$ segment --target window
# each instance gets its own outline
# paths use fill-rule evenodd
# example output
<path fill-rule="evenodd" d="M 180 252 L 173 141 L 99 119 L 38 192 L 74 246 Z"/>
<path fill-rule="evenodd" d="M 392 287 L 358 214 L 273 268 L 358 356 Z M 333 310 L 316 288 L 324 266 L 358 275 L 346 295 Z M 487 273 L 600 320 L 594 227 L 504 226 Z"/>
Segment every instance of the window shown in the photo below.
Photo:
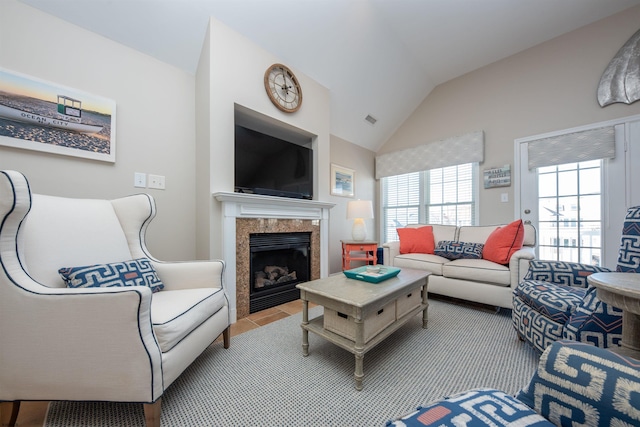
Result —
<path fill-rule="evenodd" d="M 601 178 L 602 160 L 595 160 L 538 168 L 539 244 L 540 258 L 576 262 L 599 265 L 602 258 Z"/>
<path fill-rule="evenodd" d="M 396 228 L 419 223 L 458 225 L 476 225 L 477 197 L 477 163 L 465 164 L 382 178 L 383 208 L 383 241 L 398 240 Z"/>

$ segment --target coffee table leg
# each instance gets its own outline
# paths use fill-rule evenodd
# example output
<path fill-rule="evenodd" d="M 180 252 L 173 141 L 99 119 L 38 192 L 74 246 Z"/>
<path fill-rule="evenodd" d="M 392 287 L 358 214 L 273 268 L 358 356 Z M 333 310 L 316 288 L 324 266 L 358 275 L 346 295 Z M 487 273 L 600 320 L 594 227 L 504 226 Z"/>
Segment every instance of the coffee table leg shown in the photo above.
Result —
<path fill-rule="evenodd" d="M 427 328 L 428 320 L 428 295 L 426 286 L 424 286 L 422 290 L 422 302 L 425 307 L 423 311 L 422 324 L 422 328 L 425 329 Z"/>
<path fill-rule="evenodd" d="M 303 356 L 308 356 L 309 352 L 308 329 L 305 327 L 309 324 L 308 317 L 308 300 L 303 300 L 302 327 L 302 348 Z"/>
<path fill-rule="evenodd" d="M 364 354 L 355 354 L 355 371 L 354 375 L 355 383 L 355 388 L 359 391 L 363 389 L 363 380 L 364 376 L 363 369 L 363 362 Z"/>
<path fill-rule="evenodd" d="M 363 387 L 363 379 L 364 375 L 363 370 L 364 346 L 364 320 L 355 318 L 355 345 L 354 349 L 355 361 L 355 370 L 354 375 L 355 383 L 355 388 L 360 391 Z"/>

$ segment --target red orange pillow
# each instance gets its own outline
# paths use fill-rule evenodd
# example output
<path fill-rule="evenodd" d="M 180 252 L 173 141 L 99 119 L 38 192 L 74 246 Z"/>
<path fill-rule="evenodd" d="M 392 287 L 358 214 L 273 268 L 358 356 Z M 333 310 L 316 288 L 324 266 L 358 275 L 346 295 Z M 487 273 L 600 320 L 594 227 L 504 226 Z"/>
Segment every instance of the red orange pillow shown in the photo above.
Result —
<path fill-rule="evenodd" d="M 522 220 L 517 220 L 503 227 L 499 227 L 490 234 L 484 245 L 482 258 L 496 263 L 505 265 L 508 264 L 511 257 L 516 251 L 522 248 L 524 239 L 524 228 Z"/>
<path fill-rule="evenodd" d="M 413 253 L 418 253 L 433 254 L 435 247 L 433 231 L 433 226 L 424 226 L 422 227 L 414 228 L 410 227 L 402 228 L 398 228 L 397 231 L 400 241 L 400 254 Z"/>

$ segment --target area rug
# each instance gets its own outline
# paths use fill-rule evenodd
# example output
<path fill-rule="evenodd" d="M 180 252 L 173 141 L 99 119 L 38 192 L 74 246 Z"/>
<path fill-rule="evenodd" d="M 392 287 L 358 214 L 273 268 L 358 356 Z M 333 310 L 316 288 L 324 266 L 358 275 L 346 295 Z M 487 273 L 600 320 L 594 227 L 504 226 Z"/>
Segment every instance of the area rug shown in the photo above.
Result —
<path fill-rule="evenodd" d="M 421 329 L 421 315 L 417 316 L 364 356 L 364 389 L 358 392 L 354 386 L 354 355 L 310 333 L 309 357 L 303 357 L 301 347 L 301 313 L 231 338 L 231 348 L 225 350 L 220 342 L 211 346 L 168 388 L 163 397 L 161 426 L 384 426 L 386 421 L 412 411 L 417 406 L 453 393 L 477 387 L 492 387 L 514 394 L 526 384 L 534 371 L 538 360 L 537 353 L 518 339 L 511 323 L 509 309 L 497 313 L 447 301 L 430 300 L 428 329 Z M 52 402 L 44 425 L 48 427 L 97 426 L 145 426 L 141 404 L 77 402 Z M 322 307 L 315 307 L 310 312 L 310 318 L 322 314 Z"/>

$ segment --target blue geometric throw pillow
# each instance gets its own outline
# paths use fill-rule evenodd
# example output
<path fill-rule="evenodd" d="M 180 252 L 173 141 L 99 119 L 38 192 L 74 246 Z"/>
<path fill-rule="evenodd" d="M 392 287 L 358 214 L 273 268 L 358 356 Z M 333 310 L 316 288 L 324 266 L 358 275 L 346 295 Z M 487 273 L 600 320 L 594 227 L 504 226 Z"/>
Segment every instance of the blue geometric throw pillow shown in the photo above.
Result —
<path fill-rule="evenodd" d="M 419 408 L 414 412 L 403 417 L 386 423 L 386 427 L 423 427 L 427 426 L 438 427 L 477 427 L 500 426 L 537 427 L 555 427 L 553 424 L 513 397 L 501 391 L 493 389 L 473 389 Z"/>
<path fill-rule="evenodd" d="M 558 426 L 582 426 L 589 427 L 612 426 L 640 426 L 640 361 L 617 354 L 590 344 L 568 341 L 556 341 L 546 349 L 540 358 L 538 369 L 532 378 L 530 384 L 517 395 L 517 399 Z"/>
<path fill-rule="evenodd" d="M 475 243 L 452 241 L 444 241 L 439 241 L 433 253 L 451 260 L 460 259 L 481 259 L 484 245 L 480 243 Z"/>
<path fill-rule="evenodd" d="M 164 288 L 164 284 L 162 283 L 148 258 L 141 258 L 132 260 L 107 264 L 100 264 L 87 266 L 64 268 L 60 268 L 58 272 L 69 288 L 106 287 L 145 286 L 151 288 L 152 292 L 157 292 Z"/>

